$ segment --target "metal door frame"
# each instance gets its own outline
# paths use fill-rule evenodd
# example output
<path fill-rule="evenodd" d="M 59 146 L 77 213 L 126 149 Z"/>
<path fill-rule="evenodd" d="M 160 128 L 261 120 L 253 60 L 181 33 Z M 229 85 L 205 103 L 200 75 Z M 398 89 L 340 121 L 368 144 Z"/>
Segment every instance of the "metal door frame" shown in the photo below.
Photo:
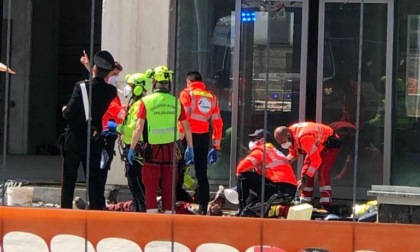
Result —
<path fill-rule="evenodd" d="M 232 86 L 232 121 L 231 123 L 232 127 L 231 150 L 230 165 L 231 169 L 229 182 L 231 186 L 236 184 L 236 166 L 237 152 L 238 116 L 237 112 L 239 108 L 238 100 L 240 71 L 240 51 L 239 49 L 241 45 L 241 18 L 242 4 L 243 0 L 235 0 L 235 35 L 233 59 L 232 75 L 233 79 Z M 294 2 L 302 2 L 302 28 L 301 35 L 300 80 L 299 116 L 299 120 L 301 121 L 305 120 L 306 112 L 305 108 L 306 106 L 306 89 L 307 67 L 307 58 L 308 50 L 307 46 L 308 40 L 309 10 L 309 0 L 295 0 Z M 292 2 L 291 0 L 287 0 L 286 2 Z"/>
<path fill-rule="evenodd" d="M 318 23 L 319 27 L 318 36 L 318 51 L 317 74 L 317 89 L 316 96 L 317 94 L 316 111 L 316 121 L 321 123 L 322 119 L 323 72 L 324 52 L 324 45 L 325 25 L 325 5 L 328 3 L 341 3 L 345 4 L 350 3 L 357 3 L 361 4 L 368 3 L 387 4 L 387 36 L 386 59 L 386 76 L 385 101 L 392 101 L 392 78 L 393 52 L 393 40 L 394 18 L 394 0 L 320 0 L 319 5 L 319 19 Z M 392 125 L 391 121 L 392 113 L 392 102 L 385 102 L 385 109 L 384 132 L 383 168 L 383 185 L 390 185 L 391 148 Z"/>

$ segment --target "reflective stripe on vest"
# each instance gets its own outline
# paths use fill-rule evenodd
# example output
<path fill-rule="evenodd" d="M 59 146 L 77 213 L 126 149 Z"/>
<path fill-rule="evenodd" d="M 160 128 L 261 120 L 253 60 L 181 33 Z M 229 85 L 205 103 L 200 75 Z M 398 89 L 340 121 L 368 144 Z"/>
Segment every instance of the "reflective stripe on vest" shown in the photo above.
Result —
<path fill-rule="evenodd" d="M 211 116 L 212 120 L 219 119 L 221 118 L 220 114 L 214 114 Z"/>
<path fill-rule="evenodd" d="M 317 170 L 317 169 L 311 166 L 310 166 L 306 172 L 307 175 L 313 177 L 313 176 Z"/>
<path fill-rule="evenodd" d="M 276 153 L 276 149 L 269 144 L 266 144 L 266 150 L 265 152 L 267 156 L 266 160 L 266 164 L 265 168 L 267 169 L 271 169 L 278 166 L 282 165 L 289 164 L 289 162 L 285 156 L 283 160 L 283 157 Z M 263 147 L 256 147 L 259 148 L 264 152 Z M 262 166 L 261 164 L 258 168 L 261 170 L 262 170 Z"/>
<path fill-rule="evenodd" d="M 190 118 L 195 120 L 204 122 L 208 122 L 211 116 L 212 116 L 211 112 L 213 111 L 217 104 L 216 103 L 216 99 L 214 99 L 214 95 L 211 92 L 203 90 L 196 90 L 192 89 L 189 93 L 191 98 L 191 106 L 187 108 L 184 109 L 189 112 L 190 116 Z"/>
<path fill-rule="evenodd" d="M 302 123 L 298 123 L 291 126 L 290 128 L 293 133 L 293 135 L 294 143 L 297 145 L 298 149 L 303 150 L 300 144 L 300 139 L 303 135 L 307 134 L 311 134 L 315 137 L 315 142 L 314 146 L 312 146 L 310 151 L 308 152 L 310 153 L 304 153 L 310 155 L 315 151 L 318 146 L 319 145 L 324 143 L 328 138 L 330 136 L 333 134 L 333 130 L 331 128 L 331 134 L 327 136 L 326 134 L 324 137 L 323 130 L 323 125 L 318 124 L 314 123 L 304 122 Z M 310 128 L 307 127 L 310 126 Z"/>
<path fill-rule="evenodd" d="M 175 97 L 170 94 L 166 93 L 159 93 L 159 92 L 142 98 L 145 105 L 146 111 L 146 117 L 148 128 L 148 142 L 151 144 L 162 144 L 171 143 L 179 139 L 179 131 L 177 127 L 177 123 L 180 113 L 181 105 L 179 100 Z"/>
<path fill-rule="evenodd" d="M 251 156 L 247 156 L 246 159 L 252 162 L 255 167 L 258 163 L 258 160 L 255 158 Z"/>

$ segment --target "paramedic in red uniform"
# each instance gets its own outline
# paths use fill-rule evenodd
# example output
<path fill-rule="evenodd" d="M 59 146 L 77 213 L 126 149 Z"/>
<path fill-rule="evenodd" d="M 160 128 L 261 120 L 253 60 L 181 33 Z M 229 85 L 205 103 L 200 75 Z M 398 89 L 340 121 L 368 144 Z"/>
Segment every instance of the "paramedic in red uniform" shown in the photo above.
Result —
<path fill-rule="evenodd" d="M 337 149 L 339 149 L 341 144 L 338 135 L 334 134 L 334 130 L 330 127 L 319 123 L 307 122 L 293 124 L 289 127 L 281 126 L 275 129 L 274 134 L 276 141 L 281 145 L 283 149 L 289 149 L 288 158 L 292 164 L 298 157 L 301 154 L 305 155 L 304 162 L 301 173 L 301 178 L 298 182 L 298 189 L 301 190 L 301 202 L 312 202 L 314 182 L 314 176 L 317 171 L 318 173 L 320 196 L 320 205 L 326 209 L 331 209 L 332 200 L 331 197 L 332 191 L 330 173 L 331 168 L 337 157 Z"/>
<path fill-rule="evenodd" d="M 198 72 L 189 72 L 187 75 L 187 86 L 180 94 L 180 100 L 184 108 L 187 119 L 190 125 L 193 139 L 195 171 L 198 184 L 198 199 L 199 207 L 198 214 L 207 215 L 207 207 L 210 199 L 209 188 L 209 184 L 207 176 L 207 166 L 208 158 L 211 165 L 217 161 L 217 150 L 219 150 L 222 136 L 223 122 L 220 114 L 220 110 L 218 98 L 211 91 L 207 90 L 205 85 L 202 81 L 202 75 Z M 210 125 L 209 121 L 212 121 L 212 147 L 209 152 L 210 140 L 209 130 Z M 183 133 L 182 127 L 180 127 L 181 133 Z"/>
<path fill-rule="evenodd" d="M 288 194 L 293 199 L 297 190 L 297 185 L 296 176 L 287 158 L 283 153 L 276 149 L 274 145 L 270 142 L 271 136 L 268 132 L 263 129 L 259 129 L 248 136 L 252 139 L 249 143 L 250 152 L 248 154 L 245 158 L 241 160 L 237 167 L 236 172 L 238 179 L 237 187 L 239 199 L 239 215 L 240 215 L 245 206 L 246 202 L 251 190 L 256 193 L 259 199 L 261 199 L 262 177 L 262 170 L 265 162 L 265 202 L 274 194 Z M 266 132 L 266 142 L 264 139 L 264 132 Z"/>

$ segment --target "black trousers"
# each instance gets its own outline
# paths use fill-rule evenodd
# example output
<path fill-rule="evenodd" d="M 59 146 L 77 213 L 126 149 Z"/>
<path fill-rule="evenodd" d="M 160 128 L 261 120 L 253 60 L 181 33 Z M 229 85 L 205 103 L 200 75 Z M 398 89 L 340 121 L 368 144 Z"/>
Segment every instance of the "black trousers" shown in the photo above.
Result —
<path fill-rule="evenodd" d="M 61 200 L 61 208 L 72 208 L 72 203 L 74 196 L 75 185 L 78 175 L 78 170 L 81 163 L 86 177 L 86 141 L 76 138 L 73 132 L 67 130 L 65 137 L 62 168 Z M 107 169 L 100 169 L 101 152 L 104 145 L 102 137 L 98 140 L 92 140 L 90 149 L 89 182 L 88 192 L 89 198 L 89 209 L 100 210 L 105 209 L 105 201 L 104 194 L 108 171 Z"/>
<path fill-rule="evenodd" d="M 141 209 L 144 205 L 145 196 L 144 192 L 145 192 L 144 186 L 142 182 L 142 175 L 141 170 L 143 165 L 138 162 L 135 160 L 133 160 L 133 165 L 131 165 L 127 160 L 125 163 L 125 176 L 126 176 L 129 188 L 132 195 L 133 201 L 133 211 L 144 211 L 147 209 Z M 130 145 L 126 145 L 124 149 L 124 155 L 127 155 Z"/>
<path fill-rule="evenodd" d="M 244 172 L 239 175 L 237 182 L 237 187 L 239 199 L 239 206 L 242 210 L 248 203 L 246 202 L 250 194 L 250 190 L 256 193 L 259 199 L 263 198 L 262 197 L 262 191 L 261 193 L 262 185 L 262 176 L 254 172 Z M 297 190 L 297 186 L 287 183 L 275 183 L 266 178 L 265 184 L 265 188 L 264 201 L 266 201 L 273 195 L 277 193 L 280 194 L 288 194 L 294 197 Z"/>
<path fill-rule="evenodd" d="M 203 133 L 199 134 L 197 133 L 193 133 L 194 156 L 195 168 L 195 174 L 197 181 L 198 186 L 197 188 L 199 205 L 203 206 L 207 210 L 207 206 L 210 199 L 209 184 L 207 174 L 207 169 L 208 159 L 207 157 L 209 149 L 210 140 L 209 133 Z"/>

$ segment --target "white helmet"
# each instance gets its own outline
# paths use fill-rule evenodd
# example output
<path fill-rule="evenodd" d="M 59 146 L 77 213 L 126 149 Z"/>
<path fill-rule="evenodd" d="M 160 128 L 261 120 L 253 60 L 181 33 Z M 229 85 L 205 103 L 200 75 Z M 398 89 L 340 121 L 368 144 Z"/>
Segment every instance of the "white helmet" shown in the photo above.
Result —
<path fill-rule="evenodd" d="M 234 204 L 239 204 L 239 198 L 237 190 L 237 188 L 235 187 L 231 189 L 224 189 L 224 194 L 226 199 L 230 202 Z"/>

